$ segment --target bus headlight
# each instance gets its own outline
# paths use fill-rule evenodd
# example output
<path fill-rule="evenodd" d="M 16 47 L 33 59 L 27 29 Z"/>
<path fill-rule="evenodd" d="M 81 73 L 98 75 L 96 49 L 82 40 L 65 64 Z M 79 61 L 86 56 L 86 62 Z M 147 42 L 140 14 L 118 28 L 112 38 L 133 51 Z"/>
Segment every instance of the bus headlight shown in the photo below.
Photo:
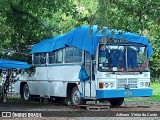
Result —
<path fill-rule="evenodd" d="M 105 83 L 105 88 L 113 88 L 114 87 L 114 83 L 110 82 L 111 83 Z"/>
<path fill-rule="evenodd" d="M 113 88 L 114 87 L 114 83 L 110 83 L 110 88 Z"/>
<path fill-rule="evenodd" d="M 105 83 L 105 88 L 108 88 L 109 87 L 109 83 Z"/>
<path fill-rule="evenodd" d="M 100 89 L 107 88 L 107 89 L 110 88 L 114 88 L 115 87 L 115 83 L 113 82 L 109 82 L 105 83 L 101 82 L 99 83 L 99 87 Z"/>

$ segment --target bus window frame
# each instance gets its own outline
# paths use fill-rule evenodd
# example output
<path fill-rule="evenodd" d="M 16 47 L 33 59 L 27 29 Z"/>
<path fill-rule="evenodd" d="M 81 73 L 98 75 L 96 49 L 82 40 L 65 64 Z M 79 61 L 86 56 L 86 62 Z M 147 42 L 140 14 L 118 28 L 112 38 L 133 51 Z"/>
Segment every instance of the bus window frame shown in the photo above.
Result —
<path fill-rule="evenodd" d="M 49 58 L 52 57 L 48 54 L 52 53 L 50 52 L 47 53 L 47 57 L 46 61 L 47 59 L 47 64 L 48 66 L 52 65 L 56 65 L 54 66 L 59 65 L 70 65 L 71 64 L 78 65 L 76 64 L 80 65 L 81 65 L 81 64 L 83 61 L 83 50 L 75 47 L 72 47 L 72 53 L 74 51 L 73 48 L 75 49 L 79 49 L 81 52 L 81 60 L 77 62 L 73 62 L 67 63 L 66 60 L 66 49 L 69 47 L 67 47 L 53 51 L 52 52 L 54 52 L 55 56 L 54 60 L 55 58 L 55 62 L 54 63 L 50 63 Z M 57 62 L 56 61 L 58 54 L 57 56 L 56 52 L 61 50 L 62 52 L 62 62 L 61 63 Z M 44 65 L 42 64 L 33 64 L 37 66 L 38 65 L 39 66 L 40 65 Z M 34 61 L 34 54 L 32 54 L 33 58 L 32 56 L 33 60 L 31 61 Z M 74 55 L 73 56 L 74 58 Z"/>
<path fill-rule="evenodd" d="M 47 64 L 47 53 L 43 52 L 41 53 L 33 53 L 32 56 L 32 64 L 38 66 L 36 65 L 40 66 L 38 65 L 42 65 L 42 66 Z M 38 62 L 39 60 L 38 64 L 36 62 L 35 64 L 35 57 L 36 55 L 34 54 L 38 54 Z M 41 61 L 42 57 L 45 62 L 43 64 Z M 45 53 L 45 57 L 43 56 Z"/>
<path fill-rule="evenodd" d="M 80 64 L 83 60 L 83 50 L 75 47 L 66 47 L 65 50 L 65 52 L 64 59 L 65 57 L 64 62 L 66 64 Z M 67 51 L 66 52 L 67 49 L 71 49 L 72 54 L 72 58 L 73 60 L 72 62 L 68 62 L 66 61 L 67 53 L 66 55 Z M 80 50 L 81 54 L 80 58 L 81 56 L 81 60 L 76 62 L 74 61 L 75 59 L 75 50 L 76 52 L 75 48 L 76 49 Z M 71 57 L 71 56 L 70 55 L 70 57 Z"/>
<path fill-rule="evenodd" d="M 97 66 L 98 69 L 97 70 L 101 72 L 105 72 L 107 71 L 105 70 L 101 70 L 99 64 L 100 66 L 100 59 L 99 61 L 100 57 L 99 56 L 100 44 L 103 44 L 113 46 L 124 46 L 124 50 L 125 48 L 127 52 L 125 52 L 127 55 L 128 49 L 127 51 L 127 47 L 132 46 L 142 47 L 146 48 L 148 46 L 144 45 L 130 42 L 126 43 L 113 43 L 115 44 L 111 43 L 104 43 L 100 42 L 98 45 L 97 50 L 97 57 L 98 55 L 97 61 L 98 65 Z M 148 67 L 148 70 L 144 70 L 130 71 L 129 70 L 127 62 L 127 60 L 125 61 L 126 67 L 125 73 L 126 72 L 140 72 L 138 71 L 142 72 L 146 72 L 150 71 L 149 67 L 148 58 L 149 60 L 147 53 L 147 51 L 145 51 L 145 54 L 147 55 L 145 55 Z M 122 71 L 117 70 L 117 71 L 110 70 L 106 72 L 122 72 Z"/>

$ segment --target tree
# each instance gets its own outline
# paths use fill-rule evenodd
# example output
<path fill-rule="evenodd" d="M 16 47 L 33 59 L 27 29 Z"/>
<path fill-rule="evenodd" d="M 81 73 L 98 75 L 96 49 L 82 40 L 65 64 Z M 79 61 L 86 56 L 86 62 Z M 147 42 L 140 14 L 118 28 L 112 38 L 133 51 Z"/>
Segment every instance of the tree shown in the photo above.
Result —
<path fill-rule="evenodd" d="M 20 52 L 26 51 L 26 46 L 36 43 L 41 40 L 52 37 L 57 34 L 63 33 L 66 29 L 73 28 L 73 25 L 70 25 L 75 22 L 73 18 L 72 17 L 78 12 L 73 8 L 77 7 L 73 4 L 72 5 L 72 0 L 61 0 L 59 3 L 59 0 L 53 0 L 55 1 L 49 0 L 33 0 L 35 1 L 29 0 L 11 0 L 13 1 L 7 0 L 3 0 L 1 1 L 0 2 L 0 13 L 2 16 L 0 19 L 0 21 L 2 25 L 0 32 L 0 38 L 2 39 L 1 44 L 1 50 L 2 48 L 9 49 L 7 48 L 13 49 Z M 16 55 L 15 58 L 17 57 Z"/>
<path fill-rule="evenodd" d="M 94 0 L 90 1 L 86 0 L 40 0 L 1 0 L 0 3 L 0 50 L 9 49 L 17 51 L 22 52 L 26 51 L 26 46 L 34 44 L 44 39 L 53 37 L 53 36 L 65 33 L 74 28 L 80 26 L 84 24 L 91 24 L 89 25 L 98 24 L 101 28 L 101 26 L 105 26 L 111 28 L 137 33 L 147 37 L 150 41 L 154 49 L 154 53 L 150 60 L 152 73 L 155 76 L 159 75 L 160 67 L 159 69 L 160 63 L 159 64 L 160 55 L 159 41 L 160 25 L 159 27 L 160 19 L 160 7 L 159 0 Z M 21 56 L 14 55 L 15 60 Z"/>
<path fill-rule="evenodd" d="M 95 15 L 95 18 L 92 24 L 95 23 L 101 26 L 104 25 L 108 27 L 109 28 L 119 29 L 140 34 L 148 38 L 153 47 L 154 51 L 154 53 L 150 59 L 152 74 L 151 74 L 154 78 L 155 76 L 159 77 L 160 75 L 160 60 L 160 48 L 158 47 L 160 42 L 159 35 L 160 37 L 160 24 L 159 26 L 160 20 L 160 5 L 159 0 L 111 0 L 98 0 L 99 3 L 97 11 Z"/>

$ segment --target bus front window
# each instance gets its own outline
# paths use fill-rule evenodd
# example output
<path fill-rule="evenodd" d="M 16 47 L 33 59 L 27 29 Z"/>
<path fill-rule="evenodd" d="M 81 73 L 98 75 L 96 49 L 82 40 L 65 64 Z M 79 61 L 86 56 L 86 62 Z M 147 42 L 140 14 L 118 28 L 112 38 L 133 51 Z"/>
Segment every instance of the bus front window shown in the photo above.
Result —
<path fill-rule="evenodd" d="M 146 48 L 143 46 L 139 46 L 121 45 L 112 45 L 100 44 L 99 49 L 99 70 L 104 71 L 143 71 L 148 70 L 148 64 L 147 59 Z"/>

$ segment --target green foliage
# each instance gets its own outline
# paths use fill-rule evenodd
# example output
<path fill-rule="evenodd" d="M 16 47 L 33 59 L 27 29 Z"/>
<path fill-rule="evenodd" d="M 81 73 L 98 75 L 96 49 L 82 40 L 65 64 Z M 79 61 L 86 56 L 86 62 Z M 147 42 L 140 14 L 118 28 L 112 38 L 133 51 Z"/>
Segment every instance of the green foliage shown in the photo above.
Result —
<path fill-rule="evenodd" d="M 158 81 L 159 82 L 155 81 L 157 82 L 153 82 L 151 83 L 151 87 L 153 90 L 153 95 L 159 95 L 160 97 L 160 89 L 159 85 L 160 87 L 160 82 Z"/>
<path fill-rule="evenodd" d="M 160 77 L 160 46 L 159 48 L 160 42 L 160 16 L 160 5 L 159 0 L 98 0 L 99 2 L 99 6 L 95 15 L 95 19 L 92 24 L 95 23 L 101 26 L 106 26 L 109 28 L 119 29 L 123 30 L 137 33 L 142 35 L 148 38 L 153 47 L 154 53 L 151 58 L 150 61 L 152 73 L 151 74 L 152 77 L 156 78 Z"/>
<path fill-rule="evenodd" d="M 91 24 L 89 25 L 97 24 L 100 26 L 106 26 L 109 28 L 120 29 L 126 31 L 134 32 L 142 35 L 148 37 L 154 49 L 154 53 L 150 60 L 152 73 L 152 77 L 159 77 L 160 65 L 160 49 L 159 45 L 160 41 L 159 36 L 160 38 L 160 7 L 159 0 L 90 0 L 92 1 L 86 0 L 1 0 L 0 3 L 0 50 L 8 49 L 12 49 L 19 52 L 23 52 L 26 51 L 26 46 L 34 44 L 44 39 L 52 37 L 56 35 L 63 34 L 76 27 L 80 26 L 84 24 Z M 10 57 L 14 59 L 23 59 L 27 57 L 20 58 L 22 57 L 15 55 Z M 9 57 L 7 56 L 3 55 L 3 57 Z"/>
<path fill-rule="evenodd" d="M 151 87 L 153 90 L 153 94 L 149 99 L 148 97 L 148 101 L 160 101 L 160 89 L 159 85 L 160 87 L 160 82 L 153 82 L 151 83 Z"/>
<path fill-rule="evenodd" d="M 26 48 L 26 46 L 31 45 L 40 41 L 44 39 L 52 37 L 57 34 L 60 34 L 66 32 L 72 28 L 74 27 L 75 20 L 73 19 L 73 15 L 77 14 L 78 13 L 75 9 L 76 6 L 74 4 L 73 5 L 71 0 L 61 0 L 61 2 L 58 1 L 60 0 L 33 0 L 35 1 L 29 0 L 2 0 L 0 6 L 0 12 L 1 16 L 0 18 L 0 22 L 2 25 L 0 32 L 0 39 L 2 39 L 0 46 L 1 49 L 14 49 L 15 51 L 24 52 Z M 19 58 L 20 57 L 16 55 L 13 59 L 18 57 Z"/>

